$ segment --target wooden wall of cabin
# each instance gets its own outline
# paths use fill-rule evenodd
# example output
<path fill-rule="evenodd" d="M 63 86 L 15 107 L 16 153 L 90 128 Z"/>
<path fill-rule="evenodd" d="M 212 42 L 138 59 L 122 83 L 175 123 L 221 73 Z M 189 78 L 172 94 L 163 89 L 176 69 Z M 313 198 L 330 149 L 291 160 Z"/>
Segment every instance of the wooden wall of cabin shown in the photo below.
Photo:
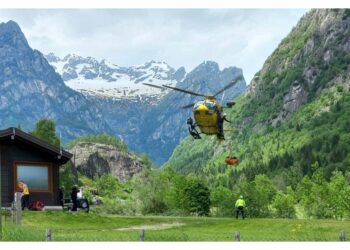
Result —
<path fill-rule="evenodd" d="M 8 202 L 9 185 L 8 180 L 8 170 L 6 166 L 5 167 L 6 158 L 6 154 L 5 156 L 6 149 L 5 149 L 2 141 L 0 141 L 0 152 L 1 176 L 1 186 L 2 192 L 1 190 L 2 202 L 3 206 L 7 206 Z"/>
<path fill-rule="evenodd" d="M 58 205 L 59 203 L 58 193 L 59 183 L 59 169 L 57 161 L 54 156 L 25 143 L 17 139 L 13 140 L 9 139 L 7 140 L 1 141 L 1 152 L 2 174 L 2 190 L 3 206 L 9 206 L 13 200 L 15 183 L 14 182 L 14 161 L 33 162 L 52 163 L 52 188 L 52 192 L 37 192 L 31 191 L 29 185 L 30 195 L 30 202 L 38 200 L 42 202 L 46 205 Z"/>

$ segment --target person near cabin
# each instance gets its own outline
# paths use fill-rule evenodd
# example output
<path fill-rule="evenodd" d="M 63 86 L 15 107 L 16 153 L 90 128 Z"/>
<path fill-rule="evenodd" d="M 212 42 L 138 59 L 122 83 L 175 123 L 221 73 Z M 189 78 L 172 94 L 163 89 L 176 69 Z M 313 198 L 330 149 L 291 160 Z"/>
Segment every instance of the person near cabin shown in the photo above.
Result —
<path fill-rule="evenodd" d="M 236 212 L 236 219 L 238 219 L 239 215 L 240 212 L 242 216 L 242 220 L 243 219 L 245 218 L 244 211 L 246 204 L 244 200 L 242 195 L 241 194 L 238 200 L 237 200 L 235 204 Z"/>
<path fill-rule="evenodd" d="M 59 200 L 60 204 L 62 207 L 63 209 L 64 205 L 64 189 L 65 188 L 61 187 L 59 189 Z"/>
<path fill-rule="evenodd" d="M 77 211 L 78 205 L 78 195 L 77 195 L 79 192 L 79 190 L 77 186 L 75 186 L 72 188 L 71 197 L 72 203 L 72 207 L 71 211 Z"/>
<path fill-rule="evenodd" d="M 21 204 L 22 210 L 27 209 L 29 209 L 29 198 L 30 194 L 29 189 L 27 185 L 24 181 L 20 180 L 22 181 L 19 181 L 18 185 L 19 187 L 22 191 Z"/>
<path fill-rule="evenodd" d="M 198 132 L 195 127 L 195 123 L 194 123 L 192 118 L 190 116 L 187 120 L 187 123 L 190 135 L 194 138 L 196 139 L 200 139 L 201 138 Z"/>

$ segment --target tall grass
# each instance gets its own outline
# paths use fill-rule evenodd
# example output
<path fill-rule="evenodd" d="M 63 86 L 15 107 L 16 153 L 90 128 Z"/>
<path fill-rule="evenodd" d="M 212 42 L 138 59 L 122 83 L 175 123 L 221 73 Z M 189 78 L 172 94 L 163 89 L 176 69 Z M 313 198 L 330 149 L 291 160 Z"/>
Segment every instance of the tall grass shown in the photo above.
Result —
<path fill-rule="evenodd" d="M 25 226 L 10 225 L 6 225 L 3 227 L 2 240 L 3 241 L 44 241 L 45 239 L 45 230 L 43 229 Z"/>

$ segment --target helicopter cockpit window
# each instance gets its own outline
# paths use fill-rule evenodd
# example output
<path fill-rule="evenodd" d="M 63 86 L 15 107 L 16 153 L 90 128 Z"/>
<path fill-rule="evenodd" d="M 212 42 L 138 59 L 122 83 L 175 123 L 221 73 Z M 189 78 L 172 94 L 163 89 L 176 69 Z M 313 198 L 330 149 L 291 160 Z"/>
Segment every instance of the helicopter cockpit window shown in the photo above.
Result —
<path fill-rule="evenodd" d="M 197 102 L 194 106 L 194 110 L 195 109 L 199 106 L 205 103 L 203 102 L 205 101 L 201 101 Z"/>
<path fill-rule="evenodd" d="M 206 101 L 205 103 L 205 107 L 206 106 L 210 109 L 215 109 L 215 104 L 212 102 Z"/>

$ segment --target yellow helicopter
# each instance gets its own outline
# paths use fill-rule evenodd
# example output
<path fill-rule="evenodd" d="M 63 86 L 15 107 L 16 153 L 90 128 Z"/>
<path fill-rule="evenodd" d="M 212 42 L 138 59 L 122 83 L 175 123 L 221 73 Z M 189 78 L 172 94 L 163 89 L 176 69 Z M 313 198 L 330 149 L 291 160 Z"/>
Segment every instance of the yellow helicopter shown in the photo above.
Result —
<path fill-rule="evenodd" d="M 195 121 L 194 123 L 191 117 L 187 119 L 187 122 L 190 135 L 195 139 L 201 139 L 200 133 L 196 129 L 196 127 L 199 127 L 201 134 L 212 135 L 216 135 L 219 143 L 226 138 L 224 136 L 223 123 L 224 121 L 231 122 L 226 119 L 226 115 L 223 112 L 223 108 L 230 108 L 236 103 L 232 102 L 228 102 L 226 106 L 222 106 L 216 99 L 215 97 L 223 92 L 229 88 L 233 87 L 237 83 L 243 78 L 239 76 L 214 94 L 212 95 L 205 95 L 201 94 L 191 91 L 167 85 L 160 85 L 162 86 L 146 83 L 142 84 L 153 87 L 162 89 L 166 88 L 196 96 L 204 97 L 204 100 L 181 107 L 185 109 L 193 107 L 193 114 Z"/>

